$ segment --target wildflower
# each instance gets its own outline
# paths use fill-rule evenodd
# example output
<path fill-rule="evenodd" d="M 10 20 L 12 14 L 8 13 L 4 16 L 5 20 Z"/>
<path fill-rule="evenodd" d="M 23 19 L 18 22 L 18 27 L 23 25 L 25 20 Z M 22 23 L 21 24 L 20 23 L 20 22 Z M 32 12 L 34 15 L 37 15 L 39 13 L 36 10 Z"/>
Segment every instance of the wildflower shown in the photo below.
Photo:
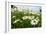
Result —
<path fill-rule="evenodd" d="M 39 21 L 39 17 L 35 17 L 37 18 L 35 19 Z"/>
<path fill-rule="evenodd" d="M 34 19 L 35 16 L 30 16 L 29 18 L 30 20 Z"/>
<path fill-rule="evenodd" d="M 38 18 L 37 20 L 35 19 L 33 20 L 31 20 L 31 24 L 34 25 L 38 24 L 39 20 Z"/>
<path fill-rule="evenodd" d="M 26 16 L 22 17 L 23 20 L 28 19 L 32 20 L 32 18 L 33 20 L 35 16 Z"/>
<path fill-rule="evenodd" d="M 21 18 L 24 20 L 28 18 L 29 17 L 25 16 Z"/>
<path fill-rule="evenodd" d="M 18 19 L 14 21 L 13 24 L 21 20 L 19 19 Z"/>
<path fill-rule="evenodd" d="M 16 16 L 11 17 L 14 18 Z"/>
<path fill-rule="evenodd" d="M 22 22 L 21 19 L 20 22 Z"/>

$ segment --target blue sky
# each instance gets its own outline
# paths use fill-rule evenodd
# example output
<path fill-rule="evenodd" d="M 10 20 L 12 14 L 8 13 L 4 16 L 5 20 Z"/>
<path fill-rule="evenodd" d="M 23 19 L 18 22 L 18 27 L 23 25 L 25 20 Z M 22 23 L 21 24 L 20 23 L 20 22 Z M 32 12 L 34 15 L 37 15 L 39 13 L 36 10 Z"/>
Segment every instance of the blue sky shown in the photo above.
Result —
<path fill-rule="evenodd" d="M 41 6 L 27 6 L 19 5 L 19 8 L 26 9 L 28 9 L 34 11 L 40 12 Z M 18 7 L 18 6 L 17 5 L 17 7 Z"/>
<path fill-rule="evenodd" d="M 38 11 L 39 12 L 41 8 L 40 6 L 34 6 L 36 7 L 31 7 L 32 11 Z"/>
<path fill-rule="evenodd" d="M 41 8 L 40 6 L 33 6 L 27 7 L 29 6 L 26 7 L 25 5 L 25 9 L 29 8 L 30 10 L 39 12 Z"/>

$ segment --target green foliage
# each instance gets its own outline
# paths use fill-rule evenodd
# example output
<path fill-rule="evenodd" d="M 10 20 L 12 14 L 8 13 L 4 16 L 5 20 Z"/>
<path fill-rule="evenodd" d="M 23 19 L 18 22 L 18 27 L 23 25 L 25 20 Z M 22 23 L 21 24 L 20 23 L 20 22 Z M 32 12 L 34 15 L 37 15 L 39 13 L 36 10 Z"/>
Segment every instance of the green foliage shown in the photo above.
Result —
<path fill-rule="evenodd" d="M 28 12 L 25 15 L 23 10 L 22 11 L 17 10 L 13 12 L 11 11 L 11 28 L 31 28 L 31 27 L 41 27 L 41 14 L 40 15 L 37 15 L 37 14 L 32 14 L 31 13 L 30 14 Z M 30 22 L 31 20 L 28 19 L 25 20 L 22 19 L 23 16 L 32 16 L 32 15 L 35 16 L 35 19 L 36 17 L 39 17 L 40 20 L 38 24 L 34 26 L 34 25 L 31 25 L 31 23 Z M 18 21 L 17 22 L 13 24 L 14 21 L 18 19 L 20 19 L 20 21 Z M 14 18 L 12 18 L 13 16 L 16 16 Z M 22 21 L 21 23 L 20 21 Z M 28 10 L 29 11 L 29 10 Z"/>

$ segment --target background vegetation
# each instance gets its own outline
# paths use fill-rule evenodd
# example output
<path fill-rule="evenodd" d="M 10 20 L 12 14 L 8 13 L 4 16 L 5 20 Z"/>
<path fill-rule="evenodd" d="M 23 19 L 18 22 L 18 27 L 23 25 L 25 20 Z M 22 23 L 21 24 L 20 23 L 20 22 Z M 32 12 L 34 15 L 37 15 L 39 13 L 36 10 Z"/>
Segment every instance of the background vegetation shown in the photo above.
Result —
<path fill-rule="evenodd" d="M 25 11 L 24 10 L 20 11 L 19 10 L 15 10 L 13 11 L 15 12 L 11 11 L 11 28 L 13 29 L 14 28 L 32 28 L 37 27 L 41 27 L 41 10 L 40 13 L 39 12 L 40 15 L 29 13 L 29 11 L 28 9 L 26 14 L 24 14 Z M 34 20 L 36 17 L 39 17 L 39 21 L 40 20 L 38 24 L 37 25 L 33 25 L 29 22 L 32 21 L 28 19 L 24 20 L 21 18 L 24 16 L 33 16 L 31 15 L 35 16 Z M 12 23 L 16 20 L 19 19 L 21 20 L 19 21 L 17 21 L 16 23 Z M 14 15 L 16 17 L 12 18 Z M 11 8 L 15 9 L 12 7 L 11 7 Z M 21 21 L 23 22 L 20 22 Z"/>

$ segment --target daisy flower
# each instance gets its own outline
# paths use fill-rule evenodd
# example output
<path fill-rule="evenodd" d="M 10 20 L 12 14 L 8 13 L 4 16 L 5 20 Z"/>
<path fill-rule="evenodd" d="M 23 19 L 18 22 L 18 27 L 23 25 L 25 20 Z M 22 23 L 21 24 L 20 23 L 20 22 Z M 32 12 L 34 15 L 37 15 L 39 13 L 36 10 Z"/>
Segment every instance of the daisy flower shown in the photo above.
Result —
<path fill-rule="evenodd" d="M 11 17 L 14 18 L 16 16 Z"/>
<path fill-rule="evenodd" d="M 22 17 L 23 20 L 28 19 L 28 18 L 29 17 L 26 16 Z"/>
<path fill-rule="evenodd" d="M 13 24 L 21 20 L 19 19 L 18 19 L 14 21 Z"/>
<path fill-rule="evenodd" d="M 30 16 L 29 18 L 30 20 L 34 19 L 35 16 Z"/>
<path fill-rule="evenodd" d="M 37 25 L 39 21 L 39 19 L 33 19 L 35 20 L 31 20 L 31 24 L 33 25 Z"/>
<path fill-rule="evenodd" d="M 32 20 L 32 18 L 33 20 L 35 16 L 26 16 L 22 17 L 23 20 L 28 19 Z"/>

